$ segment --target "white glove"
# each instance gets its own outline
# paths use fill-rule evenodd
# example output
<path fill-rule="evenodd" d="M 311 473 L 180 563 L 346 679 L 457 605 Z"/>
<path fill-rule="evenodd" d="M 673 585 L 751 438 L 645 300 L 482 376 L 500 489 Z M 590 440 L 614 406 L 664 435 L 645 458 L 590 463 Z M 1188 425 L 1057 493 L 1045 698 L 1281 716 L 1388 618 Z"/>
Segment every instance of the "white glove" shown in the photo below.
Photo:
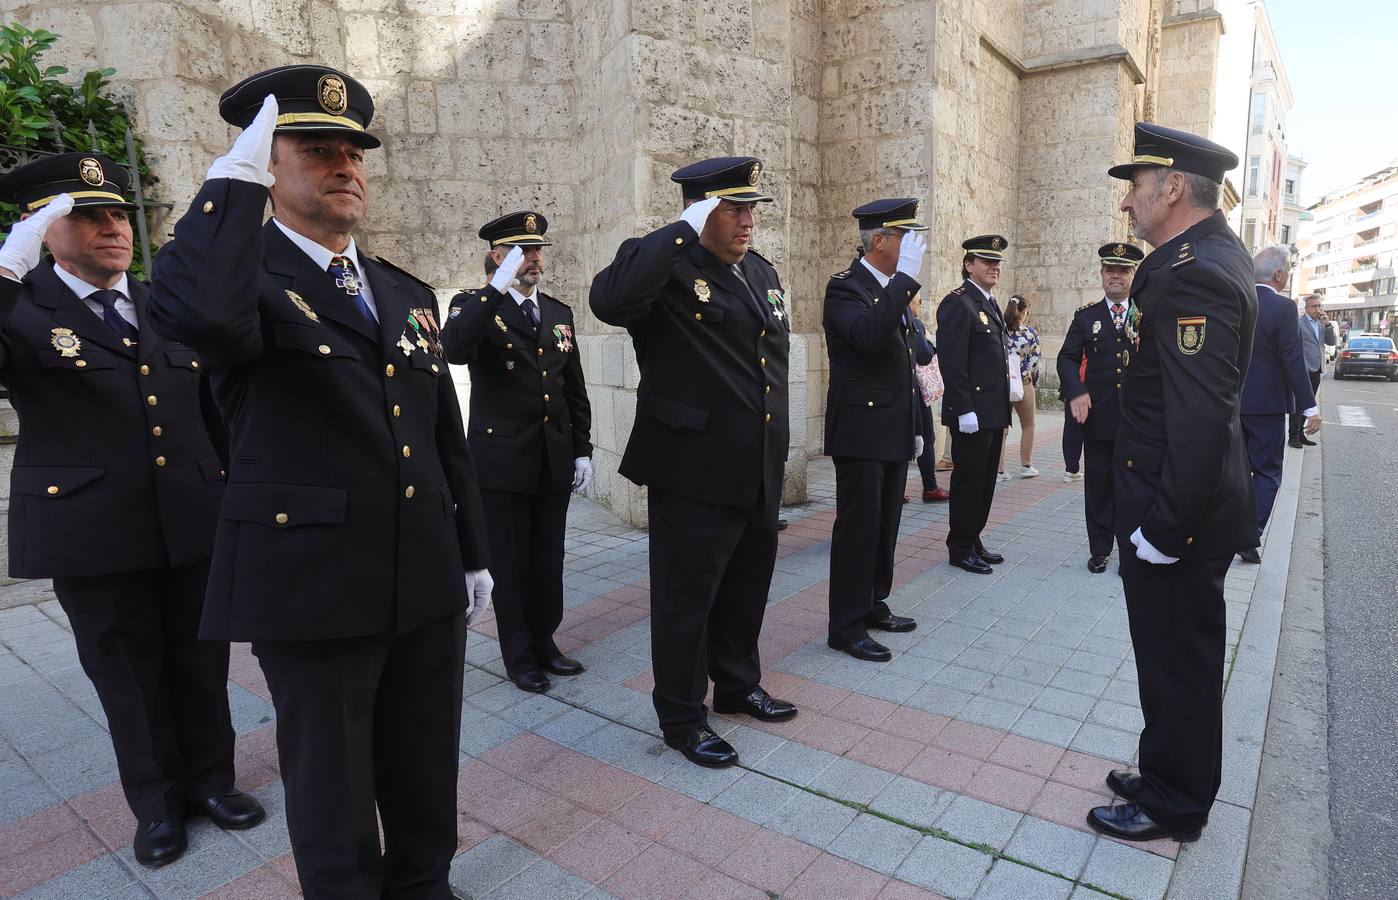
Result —
<path fill-rule="evenodd" d="M 53 221 L 67 215 L 74 206 L 73 198 L 68 193 L 64 193 L 31 216 L 13 225 L 4 243 L 0 248 L 0 274 L 7 274 L 14 280 L 19 281 L 39 263 L 44 235 Z"/>
<path fill-rule="evenodd" d="M 919 231 L 905 231 L 900 244 L 898 260 L 896 266 L 896 271 L 913 278 L 918 276 L 926 249 L 926 240 Z"/>
<path fill-rule="evenodd" d="M 692 227 L 697 235 L 701 234 L 709 216 L 720 203 L 721 198 L 715 197 L 693 203 L 684 210 L 681 216 L 681 220 Z"/>
<path fill-rule="evenodd" d="M 269 170 L 273 137 L 279 112 L 278 102 L 273 94 L 265 97 L 261 110 L 237 138 L 229 152 L 212 163 L 206 175 L 208 179 L 225 178 L 254 183 L 270 188 L 275 180 Z"/>
<path fill-rule="evenodd" d="M 1130 535 L 1130 541 L 1136 548 L 1138 558 L 1149 563 L 1160 565 L 1165 565 L 1178 562 L 1180 558 L 1167 556 L 1157 549 L 1144 537 L 1139 527 Z"/>
<path fill-rule="evenodd" d="M 517 273 L 522 264 L 524 256 L 523 250 L 518 246 L 513 246 L 500 264 L 490 281 L 489 285 L 501 294 L 505 293 L 509 287 L 515 283 Z"/>
<path fill-rule="evenodd" d="M 574 493 L 583 494 L 592 481 L 593 470 L 590 458 L 586 457 L 577 457 L 575 461 L 575 470 L 572 487 Z"/>
<path fill-rule="evenodd" d="M 468 624 L 474 622 L 490 608 L 494 581 L 487 568 L 465 572 L 465 582 L 468 596 L 467 617 Z"/>
<path fill-rule="evenodd" d="M 925 445 L 924 437 L 921 435 L 915 435 L 914 442 L 913 459 L 918 459 L 922 455 Z"/>
<path fill-rule="evenodd" d="M 978 415 L 973 411 L 958 416 L 958 430 L 965 434 L 974 434 L 979 430 Z"/>

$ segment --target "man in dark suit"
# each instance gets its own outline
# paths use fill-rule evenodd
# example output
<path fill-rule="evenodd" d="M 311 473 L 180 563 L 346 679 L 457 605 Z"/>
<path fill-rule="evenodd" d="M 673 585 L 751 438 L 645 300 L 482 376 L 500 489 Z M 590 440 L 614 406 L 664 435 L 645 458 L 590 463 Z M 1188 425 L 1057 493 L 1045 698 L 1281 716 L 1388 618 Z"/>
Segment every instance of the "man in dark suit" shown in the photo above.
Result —
<path fill-rule="evenodd" d="M 213 392 L 230 429 L 231 457 L 201 632 L 207 639 L 251 641 L 273 698 L 291 844 L 303 893 L 307 897 L 451 897 L 447 871 L 456 849 L 456 792 L 466 619 L 488 602 L 487 548 L 481 502 L 456 395 L 440 346 L 434 295 L 423 283 L 356 248 L 352 233 L 366 211 L 365 150 L 380 145 L 366 130 L 374 109 L 367 91 L 349 76 L 321 66 L 296 64 L 254 75 L 224 93 L 219 113 L 244 130 L 229 153 L 212 164 L 206 181 L 158 258 L 151 300 L 152 322 L 197 350 L 210 369 Z M 276 217 L 262 224 L 270 187 Z"/>
<path fill-rule="evenodd" d="M 1323 311 L 1322 301 L 1319 295 L 1312 294 L 1306 298 L 1304 312 L 1298 319 L 1303 362 L 1309 378 L 1313 393 L 1317 394 L 1325 363 L 1325 347 L 1334 347 L 1338 343 L 1334 326 Z M 1314 446 L 1316 442 L 1310 440 L 1305 425 L 1305 416 L 1293 412 L 1290 417 L 1290 430 L 1289 446 L 1296 450 L 1306 446 Z"/>
<path fill-rule="evenodd" d="M 915 198 L 877 200 L 855 209 L 863 252 L 847 269 L 832 276 L 826 287 L 823 318 L 829 357 L 829 384 L 826 407 L 824 449 L 834 460 L 837 492 L 830 561 L 828 646 L 865 661 L 891 660 L 891 650 L 869 637 L 869 628 L 902 633 L 917 627 L 913 619 L 894 615 L 885 602 L 892 588 L 895 549 L 910 458 L 920 455 L 922 441 L 917 418 L 921 400 L 911 363 L 929 364 L 932 356 L 916 357 L 909 305 L 920 289 L 917 278 L 926 247 Z"/>
<path fill-rule="evenodd" d="M 521 690 L 541 693 L 551 687 L 544 670 L 563 677 L 582 673 L 582 664 L 561 654 L 552 637 L 562 619 L 564 538 L 570 492 L 583 492 L 591 479 L 590 410 L 571 308 L 537 288 L 543 272 L 548 222 L 542 214 L 527 210 L 504 215 L 482 226 L 478 235 L 490 245 L 491 260 L 498 266 L 518 249 L 515 285 L 492 282 L 483 288 L 464 291 L 453 298 L 442 336 L 448 362 L 469 365 L 471 386 L 468 444 L 479 470 L 486 474 L 482 490 L 495 584 L 492 598 L 506 672 Z"/>
<path fill-rule="evenodd" d="M 943 420 L 951 435 L 953 466 L 947 544 L 951 565 L 978 574 L 992 574 L 992 565 L 1004 562 L 1003 555 L 988 550 L 980 538 L 991 508 L 1004 433 L 1010 422 L 1006 329 L 1002 314 L 991 292 L 997 284 L 1007 242 L 1001 235 L 982 235 L 963 241 L 962 284 L 944 297 L 937 308 L 937 340 L 940 368 L 945 386 Z"/>
<path fill-rule="evenodd" d="M 1134 160 L 1110 169 L 1111 176 L 1131 181 L 1121 208 L 1129 214 L 1136 234 L 1155 248 L 1138 269 L 1131 288 L 1133 306 L 1126 327 L 1133 346 L 1123 385 L 1121 420 L 1114 454 L 1116 538 L 1123 551 L 1121 567 L 1145 724 L 1140 740 L 1139 774 L 1114 769 L 1106 783 L 1128 803 L 1091 809 L 1086 820 L 1094 829 L 1125 840 L 1195 840 L 1206 821 L 1220 782 L 1225 631 L 1224 579 L 1235 552 L 1256 545 L 1255 505 L 1238 408 L 1251 353 L 1257 310 L 1251 260 L 1216 204 L 1224 173 L 1238 164 L 1233 152 L 1201 137 L 1151 124 L 1136 125 Z"/>
<path fill-rule="evenodd" d="M 635 422 L 620 467 L 621 475 L 649 488 L 652 659 L 656 685 L 652 695 L 666 743 L 700 766 L 721 767 L 737 763 L 736 751 L 708 727 L 704 700 L 709 678 L 714 682 L 714 709 L 778 721 L 796 715 L 796 708 L 761 689 L 758 639 L 775 562 L 778 511 L 789 438 L 787 379 L 790 314 L 775 268 L 751 249 L 755 204 L 772 200 L 758 189 L 761 161 L 750 157 L 725 157 L 696 163 L 673 172 L 686 204 L 680 220 L 621 245 L 614 260 L 593 279 L 589 302 L 599 320 L 629 329 L 640 369 Z"/>
<path fill-rule="evenodd" d="M 126 171 L 101 154 L 64 153 L 19 167 L 0 181 L 0 198 L 24 210 L 0 251 L 0 375 L 22 424 L 12 473 L 9 518 L 10 574 L 22 578 L 49 578 L 73 631 L 79 658 L 104 707 L 126 801 L 138 821 L 132 852 L 142 864 L 159 866 L 176 860 L 188 846 L 184 821 L 188 813 L 206 815 L 223 828 L 248 828 L 265 818 L 258 802 L 234 790 L 234 739 L 227 697 L 228 644 L 196 640 L 225 469 L 226 444 L 197 353 L 158 334 L 148 318 L 146 287 L 126 274 L 133 254 Z M 53 258 L 40 263 L 40 244 L 46 243 Z"/>
<path fill-rule="evenodd" d="M 1082 432 L 1085 454 L 1084 506 L 1089 544 L 1088 570 L 1095 574 L 1104 572 L 1113 546 L 1113 486 L 1112 459 L 1119 421 L 1123 373 L 1130 361 L 1131 346 L 1126 333 L 1131 278 L 1144 256 L 1143 250 L 1129 243 L 1111 243 L 1098 248 L 1104 299 L 1081 306 L 1074 314 L 1057 357 L 1057 371 L 1070 415 Z M 1086 359 L 1086 377 L 1080 375 L 1084 355 Z"/>
<path fill-rule="evenodd" d="M 1282 294 L 1291 275 L 1287 248 L 1275 245 L 1261 250 L 1254 259 L 1258 313 L 1251 361 L 1242 393 L 1240 419 L 1246 441 L 1255 496 L 1259 542 L 1272 510 L 1282 475 L 1287 413 L 1299 412 L 1306 420 L 1306 434 L 1316 434 L 1322 423 L 1302 354 L 1300 328 L 1296 326 L 1295 301 Z M 1261 563 L 1259 548 L 1245 548 L 1238 555 L 1246 562 Z"/>

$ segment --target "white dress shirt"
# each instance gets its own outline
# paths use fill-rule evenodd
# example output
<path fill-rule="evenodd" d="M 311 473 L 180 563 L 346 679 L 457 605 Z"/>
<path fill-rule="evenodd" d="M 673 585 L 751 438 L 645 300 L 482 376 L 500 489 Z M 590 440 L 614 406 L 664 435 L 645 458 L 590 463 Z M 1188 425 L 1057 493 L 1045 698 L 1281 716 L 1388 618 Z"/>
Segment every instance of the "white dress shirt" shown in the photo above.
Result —
<path fill-rule="evenodd" d="M 539 310 L 539 304 L 537 299 L 534 299 L 537 293 L 537 286 L 533 287 L 528 295 L 522 294 L 512 285 L 507 290 L 511 297 L 522 310 L 526 299 L 532 299 L 537 310 Z"/>
<path fill-rule="evenodd" d="M 882 288 L 887 288 L 892 276 L 886 275 L 870 264 L 866 258 L 861 256 L 860 262 L 876 279 Z"/>
<path fill-rule="evenodd" d="M 350 260 L 359 276 L 360 292 L 376 319 L 379 317 L 371 286 L 358 256 L 355 242 L 352 236 L 344 251 L 338 253 L 325 247 L 289 228 L 274 217 L 272 220 L 282 232 L 314 262 L 322 272 L 328 272 L 331 262 L 335 256 L 344 256 Z"/>
<path fill-rule="evenodd" d="M 65 270 L 61 265 L 55 263 L 54 268 L 55 273 L 60 279 L 100 320 L 103 316 L 103 306 L 96 301 L 88 299 L 90 295 L 101 289 L 90 284 Z M 122 273 L 117 283 L 110 289 L 118 292 L 121 296 L 114 304 L 116 310 L 123 319 L 139 330 L 134 304 L 131 298 L 127 273 Z"/>

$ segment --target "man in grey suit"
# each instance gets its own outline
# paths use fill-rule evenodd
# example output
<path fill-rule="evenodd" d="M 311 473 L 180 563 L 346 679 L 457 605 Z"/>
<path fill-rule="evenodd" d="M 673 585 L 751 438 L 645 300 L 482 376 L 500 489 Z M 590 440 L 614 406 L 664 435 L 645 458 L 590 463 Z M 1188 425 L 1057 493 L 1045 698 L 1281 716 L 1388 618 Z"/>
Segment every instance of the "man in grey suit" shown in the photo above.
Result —
<path fill-rule="evenodd" d="M 1334 326 L 1322 310 L 1322 302 L 1319 295 L 1312 294 L 1306 298 L 1305 313 L 1298 319 L 1303 359 L 1314 392 L 1318 387 L 1324 369 L 1324 346 L 1336 346 L 1337 340 Z M 1304 433 L 1305 416 L 1298 410 L 1291 414 L 1288 446 L 1297 449 L 1317 444 Z"/>

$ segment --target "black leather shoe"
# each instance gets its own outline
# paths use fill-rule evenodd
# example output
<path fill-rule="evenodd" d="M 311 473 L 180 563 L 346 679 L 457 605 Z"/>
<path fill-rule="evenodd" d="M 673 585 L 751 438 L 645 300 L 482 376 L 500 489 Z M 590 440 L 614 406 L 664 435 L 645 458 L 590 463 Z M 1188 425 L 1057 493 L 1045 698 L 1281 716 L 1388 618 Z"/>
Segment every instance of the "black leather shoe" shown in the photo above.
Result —
<path fill-rule="evenodd" d="M 1089 572 L 1096 574 L 1105 572 L 1107 565 L 1107 557 L 1094 555 L 1089 558 L 1088 567 Z"/>
<path fill-rule="evenodd" d="M 889 632 L 900 633 L 910 632 L 916 629 L 917 623 L 913 618 L 898 616 L 890 613 L 886 616 L 879 618 L 871 617 L 866 620 L 866 627 Z"/>
<path fill-rule="evenodd" d="M 549 673 L 560 676 L 576 676 L 585 671 L 585 667 L 578 661 L 566 656 L 561 655 L 543 663 L 544 667 Z"/>
<path fill-rule="evenodd" d="M 1301 441 L 1297 439 L 1292 439 L 1288 441 L 1288 447 L 1295 449 L 1303 449 L 1305 445 Z"/>
<path fill-rule="evenodd" d="M 240 830 L 250 828 L 263 821 L 266 812 L 256 799 L 237 790 L 231 790 L 190 803 L 188 809 L 190 813 L 208 817 L 215 825 L 226 830 Z"/>
<path fill-rule="evenodd" d="M 787 519 L 779 517 L 778 522 L 778 531 L 784 531 L 788 527 L 789 523 Z"/>
<path fill-rule="evenodd" d="M 949 561 L 951 565 L 976 574 L 993 574 L 993 569 L 979 556 L 973 553 L 963 558 L 951 558 Z"/>
<path fill-rule="evenodd" d="M 1148 841 L 1166 837 L 1182 843 L 1198 840 L 1201 832 L 1197 829 L 1183 832 L 1171 831 L 1153 820 L 1134 803 L 1096 807 L 1087 813 L 1087 823 L 1096 831 L 1127 841 Z"/>
<path fill-rule="evenodd" d="M 140 821 L 133 842 L 133 852 L 137 862 L 150 867 L 160 867 L 175 861 L 183 854 L 187 847 L 187 836 L 184 823 L 179 820 L 166 820 Z"/>
<path fill-rule="evenodd" d="M 1262 560 L 1259 548 L 1252 548 L 1241 551 L 1237 554 L 1239 558 L 1246 562 L 1256 564 L 1260 564 Z"/>
<path fill-rule="evenodd" d="M 1302 435 L 1299 440 L 1303 446 L 1318 446 L 1317 442 L 1313 441 L 1308 437 L 1304 435 Z"/>
<path fill-rule="evenodd" d="M 526 692 L 541 693 L 548 691 L 552 684 L 540 670 L 529 670 L 511 678 L 518 688 Z"/>
<path fill-rule="evenodd" d="M 892 653 L 888 648 L 870 638 L 866 637 L 846 644 L 838 643 L 831 639 L 827 639 L 827 645 L 832 649 L 840 650 L 857 659 L 875 662 L 886 662 L 892 659 Z"/>
<path fill-rule="evenodd" d="M 1001 554 L 989 551 L 982 546 L 975 547 L 975 554 L 986 563 L 990 565 L 997 565 L 1004 563 L 1004 558 Z"/>
<path fill-rule="evenodd" d="M 1108 787 L 1116 794 L 1130 801 L 1134 801 L 1139 795 L 1141 788 L 1141 776 L 1126 769 L 1116 769 L 1109 772 L 1105 779 Z"/>
<path fill-rule="evenodd" d="M 786 701 L 773 698 L 759 686 L 746 696 L 738 699 L 721 702 L 715 698 L 714 711 L 721 713 L 748 715 L 763 721 L 781 721 L 796 717 L 798 710 L 794 705 Z"/>
<path fill-rule="evenodd" d="M 704 767 L 713 768 L 722 768 L 732 766 L 738 762 L 738 755 L 731 745 L 706 726 L 703 726 L 684 733 L 664 737 L 666 745 L 678 750 L 691 762 Z"/>

